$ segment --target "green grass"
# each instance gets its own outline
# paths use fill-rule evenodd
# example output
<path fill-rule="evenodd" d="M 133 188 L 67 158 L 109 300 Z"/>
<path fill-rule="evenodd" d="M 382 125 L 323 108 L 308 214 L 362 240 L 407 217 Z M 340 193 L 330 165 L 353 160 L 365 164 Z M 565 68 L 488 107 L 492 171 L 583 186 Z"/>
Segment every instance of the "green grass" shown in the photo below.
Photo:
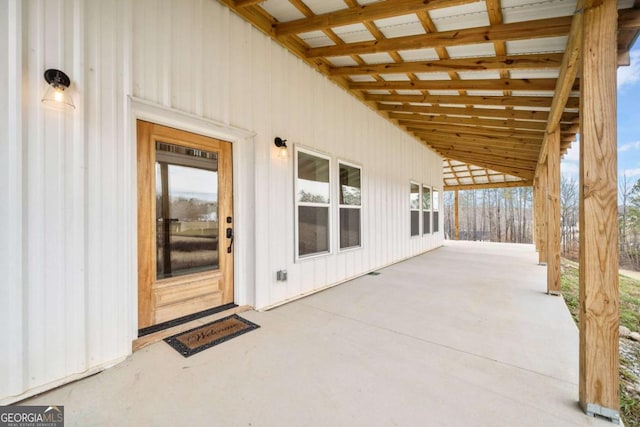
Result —
<path fill-rule="evenodd" d="M 636 344 L 630 344 L 634 349 L 631 357 L 620 354 L 620 411 L 626 426 L 633 427 L 640 427 L 640 395 L 636 392 L 627 390 L 627 386 L 637 388 L 640 383 L 640 379 L 632 372 L 632 366 L 640 361 L 640 346 Z M 623 276 L 619 276 L 620 304 L 620 324 L 625 326 L 632 331 L 640 331 L 640 281 Z M 577 264 L 564 259 L 562 263 L 561 286 L 562 294 L 573 318 L 577 325 L 579 322 L 578 316 L 579 298 L 579 277 Z"/>

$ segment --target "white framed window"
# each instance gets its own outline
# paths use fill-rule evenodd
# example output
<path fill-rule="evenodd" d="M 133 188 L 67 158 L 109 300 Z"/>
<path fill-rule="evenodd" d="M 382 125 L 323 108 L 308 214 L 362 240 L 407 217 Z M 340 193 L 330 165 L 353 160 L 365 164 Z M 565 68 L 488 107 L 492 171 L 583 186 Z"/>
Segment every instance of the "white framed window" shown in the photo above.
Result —
<path fill-rule="evenodd" d="M 431 234 L 431 208 L 432 204 L 431 193 L 431 187 L 423 185 L 422 198 L 423 227 L 423 234 Z"/>
<path fill-rule="evenodd" d="M 362 171 L 361 167 L 356 165 L 338 160 L 339 191 L 339 246 L 340 250 L 356 248 L 362 246 L 362 238 L 361 234 L 362 230 Z"/>
<path fill-rule="evenodd" d="M 420 185 L 411 181 L 410 186 L 410 196 L 409 200 L 410 204 L 410 236 L 416 236 L 420 235 L 420 214 L 421 210 L 420 201 Z"/>
<path fill-rule="evenodd" d="M 331 158 L 309 150 L 295 147 L 295 213 L 296 259 L 301 259 L 331 253 Z"/>
<path fill-rule="evenodd" d="M 439 231 L 439 190 L 435 188 L 433 188 L 433 196 L 432 194 L 433 200 L 432 204 L 433 224 L 433 231 L 434 233 Z"/>

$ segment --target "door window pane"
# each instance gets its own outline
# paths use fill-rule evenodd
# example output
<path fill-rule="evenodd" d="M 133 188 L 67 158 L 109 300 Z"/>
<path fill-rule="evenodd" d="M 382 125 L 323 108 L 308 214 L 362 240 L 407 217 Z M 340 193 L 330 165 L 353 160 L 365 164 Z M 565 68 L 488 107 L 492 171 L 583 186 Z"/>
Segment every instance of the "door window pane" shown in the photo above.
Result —
<path fill-rule="evenodd" d="M 156 146 L 156 251 L 157 261 L 156 271 L 158 280 L 203 271 L 218 269 L 219 265 L 218 238 L 218 185 L 217 154 L 175 146 L 158 142 Z"/>

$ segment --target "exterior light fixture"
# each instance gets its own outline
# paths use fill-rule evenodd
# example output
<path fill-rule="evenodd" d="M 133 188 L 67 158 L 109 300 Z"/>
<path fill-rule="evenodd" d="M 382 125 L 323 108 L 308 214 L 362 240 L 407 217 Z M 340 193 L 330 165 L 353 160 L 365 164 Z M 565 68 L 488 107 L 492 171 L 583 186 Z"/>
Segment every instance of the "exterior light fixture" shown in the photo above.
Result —
<path fill-rule="evenodd" d="M 284 140 L 279 137 L 275 137 L 274 142 L 275 145 L 278 149 L 278 157 L 283 159 L 287 159 L 288 157 L 288 152 L 286 142 L 286 140 Z"/>
<path fill-rule="evenodd" d="M 71 82 L 68 76 L 62 71 L 54 69 L 47 69 L 44 74 L 45 79 L 49 85 L 45 94 L 41 101 L 43 104 L 57 108 L 61 108 L 71 110 L 75 109 L 75 106 L 71 97 L 66 91 L 69 87 Z"/>

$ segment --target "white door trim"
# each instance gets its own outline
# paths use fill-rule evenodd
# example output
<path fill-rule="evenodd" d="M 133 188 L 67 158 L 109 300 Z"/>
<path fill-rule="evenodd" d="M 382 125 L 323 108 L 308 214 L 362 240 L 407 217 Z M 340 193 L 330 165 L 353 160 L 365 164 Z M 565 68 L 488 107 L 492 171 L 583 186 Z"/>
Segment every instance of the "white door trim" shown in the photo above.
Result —
<path fill-rule="evenodd" d="M 234 301 L 239 305 L 255 306 L 255 274 L 254 211 L 250 207 L 254 206 L 255 194 L 254 165 L 254 143 L 255 132 L 226 124 L 128 95 L 128 113 L 129 157 L 132 176 L 137 176 L 136 133 L 136 120 L 143 120 L 226 141 L 232 143 L 233 168 L 234 248 Z M 132 341 L 137 338 L 137 303 L 137 228 L 134 219 L 129 244 L 133 249 L 130 275 L 132 286 L 130 290 L 131 336 Z M 129 217 L 137 219 L 137 191 L 133 191 L 129 205 L 132 209 Z"/>

